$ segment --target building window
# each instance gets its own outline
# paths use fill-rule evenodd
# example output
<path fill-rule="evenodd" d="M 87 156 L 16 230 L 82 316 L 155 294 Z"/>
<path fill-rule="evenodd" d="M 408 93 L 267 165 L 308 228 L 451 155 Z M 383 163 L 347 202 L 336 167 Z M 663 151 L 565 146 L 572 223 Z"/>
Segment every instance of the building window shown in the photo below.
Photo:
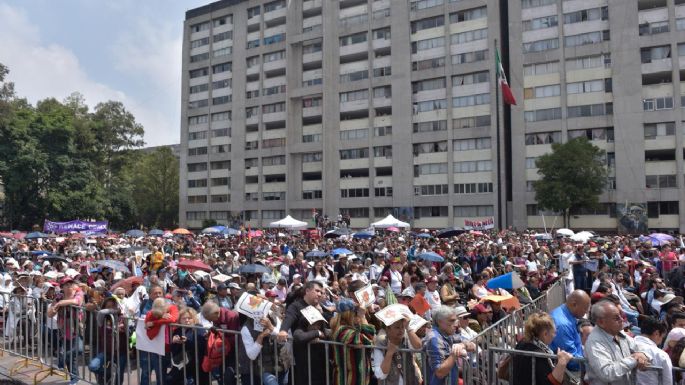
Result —
<path fill-rule="evenodd" d="M 491 124 L 491 115 L 483 115 L 481 116 L 467 117 L 455 119 L 452 120 L 452 129 L 462 129 L 482 127 L 489 127 Z"/>
<path fill-rule="evenodd" d="M 367 70 L 360 70 L 362 71 L 357 71 L 345 74 L 341 74 L 340 77 L 340 82 L 342 83 L 358 81 L 366 79 L 368 79 L 369 75 L 369 71 Z"/>
<path fill-rule="evenodd" d="M 340 134 L 340 140 L 360 140 L 368 138 L 368 128 L 365 128 L 361 129 L 349 130 L 341 131 Z"/>
<path fill-rule="evenodd" d="M 421 154 L 427 154 L 439 152 L 447 152 L 447 141 L 437 141 L 439 142 L 417 143 L 413 144 L 413 153 L 415 157 Z"/>
<path fill-rule="evenodd" d="M 208 122 L 208 115 L 201 115 L 199 116 L 192 116 L 188 118 L 188 124 L 190 125 L 194 125 L 206 123 Z"/>
<path fill-rule="evenodd" d="M 386 126 L 382 127 L 374 127 L 374 136 L 379 137 L 392 135 L 392 126 Z"/>
<path fill-rule="evenodd" d="M 586 9 L 564 14 L 564 24 L 569 24 L 588 21 L 597 20 L 609 20 L 608 6 L 598 8 Z"/>
<path fill-rule="evenodd" d="M 611 68 L 611 58 L 610 54 L 606 53 L 606 54 L 597 55 L 581 57 L 566 60 L 566 70 L 574 70 L 596 68 Z"/>
<path fill-rule="evenodd" d="M 262 210 L 262 219 L 268 220 L 272 220 L 281 219 L 285 217 L 285 211 L 283 210 Z"/>
<path fill-rule="evenodd" d="M 344 189 L 340 190 L 341 192 L 341 198 L 350 198 L 369 197 L 369 189 L 367 188 L 353 188 L 351 189 Z"/>
<path fill-rule="evenodd" d="M 259 15 L 261 14 L 261 8 L 260 6 L 257 6 L 247 9 L 247 13 L 248 19 Z"/>
<path fill-rule="evenodd" d="M 657 60 L 662 60 L 671 58 L 671 45 L 665 45 L 663 46 L 651 47 L 641 48 L 640 55 L 641 53 L 641 62 L 644 64 L 650 63 Z"/>
<path fill-rule="evenodd" d="M 274 138 L 270 139 L 263 139 L 262 142 L 262 148 L 268 148 L 285 147 L 286 143 L 286 138 Z"/>
<path fill-rule="evenodd" d="M 189 163 L 187 164 L 187 168 L 188 172 L 193 172 L 206 171 L 207 169 L 207 164 L 204 162 L 200 163 Z"/>
<path fill-rule="evenodd" d="M 266 201 L 270 201 L 285 200 L 286 194 L 285 192 L 263 192 L 262 195 L 262 200 Z"/>
<path fill-rule="evenodd" d="M 218 89 L 227 88 L 231 87 L 232 83 L 232 80 L 230 79 L 225 79 L 223 80 L 213 81 L 212 84 L 212 89 L 214 90 Z"/>
<path fill-rule="evenodd" d="M 542 75 L 552 73 L 559 73 L 559 61 L 554 61 L 552 62 L 539 63 L 526 65 L 524 67 L 524 75 L 529 76 Z"/>
<path fill-rule="evenodd" d="M 380 188 L 375 188 L 374 191 L 374 196 L 377 197 L 392 197 L 393 195 L 393 188 L 391 187 L 382 187 Z"/>
<path fill-rule="evenodd" d="M 413 132 L 415 133 L 426 132 L 443 131 L 447 130 L 447 120 L 440 120 L 438 121 L 431 121 L 425 122 L 413 123 Z"/>
<path fill-rule="evenodd" d="M 450 23 L 457 23 L 484 18 L 488 17 L 487 16 L 487 7 L 480 7 L 478 8 L 468 9 L 450 14 Z"/>
<path fill-rule="evenodd" d="M 318 199 L 322 199 L 322 191 L 320 190 L 311 190 L 307 191 L 303 191 L 302 199 L 305 200 Z"/>
<path fill-rule="evenodd" d="M 427 163 L 429 164 L 414 165 L 414 177 L 418 177 L 423 175 L 446 174 L 448 173 L 448 163 Z"/>
<path fill-rule="evenodd" d="M 559 48 L 559 40 L 560 39 L 556 38 L 541 40 L 523 44 L 523 49 L 524 53 L 528 53 L 541 52 L 545 51 Z"/>
<path fill-rule="evenodd" d="M 194 196 L 187 196 L 187 203 L 190 204 L 202 204 L 207 203 L 207 196 L 205 195 L 198 195 Z"/>
<path fill-rule="evenodd" d="M 369 156 L 369 152 L 368 148 L 356 148 L 358 149 L 354 149 L 340 150 L 340 159 L 342 160 L 359 159 L 368 158 Z"/>
<path fill-rule="evenodd" d="M 303 153 L 302 156 L 302 163 L 321 162 L 322 160 L 322 152 L 313 152 L 309 153 Z"/>
<path fill-rule="evenodd" d="M 188 135 L 188 140 L 195 140 L 206 139 L 207 135 L 207 132 L 205 131 L 201 131 L 199 132 L 190 132 Z"/>
<path fill-rule="evenodd" d="M 666 122 L 662 123 L 644 124 L 644 139 L 654 139 L 659 136 L 671 136 L 675 135 L 675 122 Z"/>
<path fill-rule="evenodd" d="M 392 73 L 390 65 L 386 67 L 378 68 L 374 68 L 373 71 L 373 76 L 376 77 L 380 77 L 391 76 Z"/>
<path fill-rule="evenodd" d="M 285 110 L 285 102 L 280 102 L 278 103 L 268 104 L 262 106 L 262 111 L 264 114 L 273 113 L 284 112 Z"/>
<path fill-rule="evenodd" d="M 646 188 L 677 188 L 678 186 L 677 179 L 677 175 L 646 175 Z"/>
<path fill-rule="evenodd" d="M 483 172 L 492 171 L 492 160 L 480 160 L 478 161 L 467 161 L 455 162 L 453 168 L 455 173 L 466 173 Z"/>
<path fill-rule="evenodd" d="M 286 1 L 284 0 L 279 0 L 264 4 L 264 13 L 266 13 L 278 10 L 286 7 Z"/>
<path fill-rule="evenodd" d="M 474 106 L 479 105 L 490 104 L 490 96 L 489 92 L 484 94 L 472 95 L 457 97 L 452 99 L 452 107 L 456 108 Z"/>
<path fill-rule="evenodd" d="M 439 6 L 444 4 L 444 0 L 415 0 L 410 2 L 410 7 L 411 11 L 416 11 L 420 10 L 434 7 Z"/>
<path fill-rule="evenodd" d="M 679 215 L 679 201 L 663 201 L 661 202 L 648 202 L 647 206 L 648 216 L 650 218 L 656 218 L 662 215 Z"/>
<path fill-rule="evenodd" d="M 440 99 L 438 100 L 433 100 L 418 102 L 413 104 L 413 112 L 415 115 L 422 112 L 432 111 L 436 110 L 447 109 L 447 99 Z"/>
<path fill-rule="evenodd" d="M 202 23 L 191 25 L 191 27 L 190 28 L 193 33 L 202 31 L 209 30 L 210 26 L 210 23 L 208 22 L 204 22 Z"/>
<path fill-rule="evenodd" d="M 483 61 L 488 59 L 488 50 L 482 50 L 452 55 L 451 60 L 453 65 L 459 64 L 463 64 L 476 62 Z"/>
<path fill-rule="evenodd" d="M 210 219 L 219 220 L 227 220 L 229 215 L 228 211 L 210 211 Z"/>
<path fill-rule="evenodd" d="M 207 179 L 197 179 L 193 180 L 192 179 L 188 180 L 188 188 L 200 188 L 207 187 Z"/>
<path fill-rule="evenodd" d="M 209 44 L 209 37 L 205 37 L 203 38 L 191 41 L 191 49 L 201 47 Z"/>
<path fill-rule="evenodd" d="M 209 58 L 209 53 L 207 52 L 208 53 L 203 53 L 195 55 L 192 55 L 190 58 L 190 62 L 193 63 L 199 62 L 201 61 L 208 60 Z"/>
<path fill-rule="evenodd" d="M 339 42 L 340 40 L 340 46 L 344 46 L 356 44 L 366 42 L 368 39 L 368 33 L 366 32 L 362 32 L 356 34 L 340 37 Z"/>
<path fill-rule="evenodd" d="M 389 159 L 393 158 L 392 157 L 392 147 L 391 145 L 388 145 L 384 146 L 376 146 L 372 149 L 374 149 L 374 157 L 383 157 Z"/>
<path fill-rule="evenodd" d="M 578 106 L 569 107 L 567 108 L 568 118 L 583 117 L 599 116 L 610 115 L 613 113 L 613 103 L 607 103 L 605 104 L 598 104 Z"/>
<path fill-rule="evenodd" d="M 424 91 L 437 90 L 446 88 L 446 79 L 443 77 L 440 78 L 428 79 L 412 83 L 412 93 L 416 94 L 416 93 Z"/>
<path fill-rule="evenodd" d="M 444 26 L 444 21 L 445 19 L 443 15 L 438 16 L 414 21 L 411 24 L 411 33 L 413 34 L 420 31 L 433 28 Z"/>
<path fill-rule="evenodd" d="M 215 74 L 224 72 L 228 72 L 232 70 L 232 63 L 230 62 L 225 62 L 227 63 L 223 63 L 212 66 L 212 73 Z"/>
<path fill-rule="evenodd" d="M 188 151 L 188 156 L 193 156 L 206 155 L 207 153 L 207 147 L 198 147 L 194 148 L 189 148 Z"/>
<path fill-rule="evenodd" d="M 322 134 L 318 133 L 320 134 L 306 134 L 302 136 L 302 142 L 304 143 L 308 143 L 321 142 L 322 138 Z"/>
<path fill-rule="evenodd" d="M 189 72 L 189 76 L 191 79 L 199 77 L 206 76 L 209 74 L 209 71 L 207 67 L 198 69 L 190 71 Z"/>
<path fill-rule="evenodd" d="M 557 0 L 522 0 L 521 3 L 521 7 L 524 9 L 529 8 L 538 7 L 551 4 L 556 4 Z"/>
<path fill-rule="evenodd" d="M 643 111 L 653 111 L 658 110 L 673 109 L 673 98 L 669 96 L 665 97 L 661 97 L 649 99 L 643 99 Z"/>
<path fill-rule="evenodd" d="M 206 218 L 206 212 L 202 211 L 187 211 L 186 214 L 186 219 L 190 221 L 198 221 L 205 220 Z"/>
<path fill-rule="evenodd" d="M 493 192 L 493 183 L 482 182 L 484 183 L 474 183 L 454 184 L 454 194 L 472 194 L 489 193 Z"/>
<path fill-rule="evenodd" d="M 230 103 L 232 100 L 232 95 L 223 95 L 225 96 L 216 97 L 212 99 L 212 105 L 218 105 Z"/>
<path fill-rule="evenodd" d="M 340 210 L 343 215 L 347 215 L 351 218 L 368 218 L 369 216 L 369 208 L 367 207 L 361 207 L 357 208 L 341 208 Z"/>
<path fill-rule="evenodd" d="M 227 31 L 213 35 L 213 42 L 215 43 L 226 40 L 232 39 L 233 35 L 233 31 Z"/>
<path fill-rule="evenodd" d="M 222 161 L 214 161 L 210 162 L 210 166 L 211 170 L 229 170 L 230 172 L 231 166 L 231 161 L 229 160 L 226 160 Z"/>
<path fill-rule="evenodd" d="M 368 100 L 368 96 L 369 94 L 368 89 L 362 89 L 364 90 L 348 91 L 350 92 L 340 93 L 339 95 L 340 99 L 340 103 L 342 103 L 363 100 Z"/>
<path fill-rule="evenodd" d="M 412 70 L 417 71 L 431 69 L 440 68 L 445 66 L 445 57 L 439 57 L 435 58 L 417 61 L 412 62 Z"/>
<path fill-rule="evenodd" d="M 472 30 L 458 33 L 451 35 L 451 43 L 452 45 L 465 43 L 478 40 L 487 39 L 488 35 L 488 28 L 482 28 L 484 29 Z"/>
<path fill-rule="evenodd" d="M 554 131 L 552 132 L 546 132 L 527 134 L 525 136 L 525 145 L 535 145 L 546 144 L 561 143 L 561 131 Z"/>
<path fill-rule="evenodd" d="M 445 43 L 445 37 L 437 37 L 434 38 L 416 41 L 411 43 L 412 54 L 414 54 L 420 51 L 427 50 L 435 48 L 444 47 Z"/>
<path fill-rule="evenodd" d="M 232 24 L 233 20 L 233 15 L 228 15 L 214 19 L 213 20 L 213 26 L 215 27 L 219 27 L 225 25 Z"/>
<path fill-rule="evenodd" d="M 558 25 L 558 15 L 551 15 L 553 16 L 548 16 L 537 18 L 530 20 L 524 20 L 522 24 L 523 24 L 523 30 L 528 31 L 548 28 L 557 27 Z"/>
<path fill-rule="evenodd" d="M 597 44 L 601 42 L 610 40 L 610 33 L 608 29 L 603 31 L 597 31 L 575 35 L 570 36 L 566 36 L 564 39 L 566 47 L 572 47 L 593 44 Z"/>
<path fill-rule="evenodd" d="M 449 194 L 448 188 L 448 184 L 440 184 L 436 185 L 424 185 L 414 186 L 414 192 L 416 196 L 426 196 L 445 195 Z"/>
<path fill-rule="evenodd" d="M 530 99 L 541 98 L 559 96 L 560 94 L 560 84 L 552 85 L 541 86 L 530 88 L 524 88 L 524 99 Z"/>
<path fill-rule="evenodd" d="M 494 206 L 490 205 L 479 205 L 475 206 L 454 206 L 454 217 L 462 217 L 466 218 L 471 217 L 486 217 L 494 215 Z"/>
<path fill-rule="evenodd" d="M 461 75 L 457 75 L 452 77 L 452 83 L 453 87 L 456 86 L 468 85 L 482 83 L 487 83 L 489 80 L 489 71 L 482 71 L 480 72 L 472 73 Z"/>
<path fill-rule="evenodd" d="M 282 33 L 271 36 L 265 37 L 264 38 L 264 45 L 269 45 L 274 44 L 285 41 L 286 37 L 286 33 Z"/>
<path fill-rule="evenodd" d="M 448 206 L 430 206 L 428 207 L 415 207 L 414 209 L 415 219 L 434 217 L 448 217 Z"/>
<path fill-rule="evenodd" d="M 543 109 L 532 111 L 524 111 L 524 118 L 526 122 L 532 122 L 541 121 L 554 120 L 561 119 L 561 108 L 555 108 Z"/>
<path fill-rule="evenodd" d="M 463 151 L 474 150 L 491 149 L 491 138 L 487 137 L 483 137 L 479 138 L 463 139 L 453 140 L 453 151 Z"/>

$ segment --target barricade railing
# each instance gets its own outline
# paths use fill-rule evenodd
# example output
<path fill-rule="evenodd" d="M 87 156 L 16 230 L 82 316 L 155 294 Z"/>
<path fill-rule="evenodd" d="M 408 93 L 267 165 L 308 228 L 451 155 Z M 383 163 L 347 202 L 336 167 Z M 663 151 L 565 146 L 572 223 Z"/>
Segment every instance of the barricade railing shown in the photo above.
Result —
<path fill-rule="evenodd" d="M 547 312 L 558 306 L 564 302 L 564 288 L 563 284 L 558 280 L 537 298 L 531 302 L 508 314 L 497 322 L 491 325 L 479 333 L 472 341 L 476 344 L 478 348 L 473 367 L 472 374 L 468 379 L 467 385 L 483 385 L 490 384 L 489 379 L 489 370 L 493 366 L 493 362 L 490 358 L 488 352 L 491 347 L 509 348 L 513 349 L 518 342 L 518 340 L 523 334 L 525 319 L 532 314 L 538 312 L 543 311 Z"/>
<path fill-rule="evenodd" d="M 245 342 L 240 331 L 208 328 L 198 324 L 169 324 L 166 328 L 163 355 L 146 352 L 137 344 L 136 327 L 140 320 L 117 315 L 120 309 L 89 311 L 82 307 L 62 306 L 55 310 L 52 306 L 58 302 L 26 296 L 13 295 L 8 297 L 1 350 L 19 358 L 10 373 L 15 374 L 26 368 L 35 367 L 39 369 L 34 375 L 34 384 L 49 376 L 58 375 L 75 382 L 80 381 L 95 385 L 151 385 L 153 377 L 157 385 L 194 385 L 209 384 L 226 385 L 281 384 L 287 379 L 289 384 L 331 384 L 335 375 L 352 373 L 375 376 L 372 357 L 385 357 L 383 346 L 345 345 L 334 341 L 318 340 L 306 344 L 295 343 L 291 336 L 286 344 L 277 343 L 274 336 L 263 337 L 259 348 L 254 343 L 260 333 L 254 332 Z M 473 341 L 478 348 L 467 357 L 460 360 L 459 375 L 464 384 L 488 384 L 488 371 L 494 367 L 488 350 L 493 346 L 513 348 L 523 331 L 523 320 L 533 312 L 547 309 L 549 303 L 547 294 L 553 287 L 539 298 L 508 315 L 482 332 Z M 429 359 L 424 350 L 397 349 L 398 356 L 393 362 L 403 368 L 400 372 L 415 368 L 417 376 L 428 382 Z M 207 340 L 211 334 L 220 340 L 220 357 L 208 360 Z M 296 370 L 295 356 L 306 359 L 304 376 Z M 204 371 L 202 362 L 207 360 L 212 368 Z M 456 383 L 457 379 L 446 378 L 444 384 Z M 347 367 L 350 362 L 361 363 L 353 368 Z M 349 361 L 350 353 L 355 355 L 355 361 Z M 302 356 L 302 349 L 306 349 L 306 356 Z"/>
<path fill-rule="evenodd" d="M 552 360 L 551 370 L 557 365 L 557 356 L 553 354 L 538 352 L 499 348 L 500 347 L 492 347 L 488 350 L 489 360 L 495 364 L 490 366 L 489 378 L 493 379 L 490 383 L 494 385 L 508 385 L 529 384 L 534 385 L 538 382 L 536 368 L 538 364 L 538 359 Z M 579 357 L 575 357 L 570 360 L 579 364 L 580 370 L 576 372 L 565 371 L 563 383 L 583 383 L 586 375 L 588 362 L 585 358 Z M 664 383 L 663 367 L 649 366 L 645 370 L 645 372 L 653 373 L 657 380 L 648 382 L 650 383 L 669 385 L 673 385 Z M 676 373 L 685 373 L 685 369 L 675 367 L 673 370 L 674 379 Z M 575 378 L 576 381 L 571 380 L 567 377 Z M 545 377 L 550 373 L 542 373 Z M 507 364 L 504 363 L 511 359 Z M 513 361 L 518 358 L 517 362 Z M 529 360 L 529 364 L 525 362 Z"/>

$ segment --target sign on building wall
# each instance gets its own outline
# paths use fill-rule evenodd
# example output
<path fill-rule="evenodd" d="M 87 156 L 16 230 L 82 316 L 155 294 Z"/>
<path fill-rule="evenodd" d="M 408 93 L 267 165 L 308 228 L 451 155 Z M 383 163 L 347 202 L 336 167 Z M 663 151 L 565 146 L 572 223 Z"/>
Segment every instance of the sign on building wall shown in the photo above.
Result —
<path fill-rule="evenodd" d="M 624 203 L 616 204 L 618 223 L 618 232 L 622 234 L 646 234 L 648 231 L 648 222 L 647 207 L 645 203 Z"/>
<path fill-rule="evenodd" d="M 464 224 L 465 228 L 477 230 L 492 229 L 494 228 L 494 216 L 489 218 L 473 219 L 474 220 L 465 219 Z"/>

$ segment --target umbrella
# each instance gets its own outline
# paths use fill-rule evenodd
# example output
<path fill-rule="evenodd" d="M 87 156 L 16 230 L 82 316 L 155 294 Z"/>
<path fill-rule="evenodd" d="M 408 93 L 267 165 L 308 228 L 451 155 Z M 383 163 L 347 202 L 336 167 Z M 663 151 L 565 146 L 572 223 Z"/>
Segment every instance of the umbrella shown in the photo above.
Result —
<path fill-rule="evenodd" d="M 325 257 L 329 255 L 327 252 L 318 250 L 312 250 L 312 251 L 307 252 L 305 256 L 308 258 L 316 258 Z"/>
<path fill-rule="evenodd" d="M 361 231 L 363 232 L 358 232 L 353 234 L 352 237 L 358 239 L 369 239 L 374 237 L 375 236 L 374 233 L 366 231 Z"/>
<path fill-rule="evenodd" d="M 69 239 L 76 240 L 84 239 L 86 237 L 83 234 L 79 233 L 74 233 L 69 236 Z"/>
<path fill-rule="evenodd" d="M 159 229 L 153 229 L 148 232 L 148 235 L 153 236 L 160 236 L 164 235 L 164 231 Z"/>
<path fill-rule="evenodd" d="M 44 233 L 40 232 L 32 232 L 25 235 L 25 239 L 31 239 L 48 238 L 48 235 Z"/>
<path fill-rule="evenodd" d="M 112 292 L 116 289 L 120 287 L 126 288 L 127 292 L 131 292 L 132 288 L 133 285 L 136 284 L 141 285 L 143 282 L 143 277 L 141 276 L 132 276 L 119 281 L 112 285 L 110 292 Z"/>
<path fill-rule="evenodd" d="M 385 229 L 391 232 L 398 232 L 400 231 L 398 227 L 392 226 L 388 227 Z"/>
<path fill-rule="evenodd" d="M 431 262 L 443 262 L 444 258 L 438 254 L 434 252 L 425 252 L 416 256 L 417 259 L 423 260 L 427 260 Z"/>
<path fill-rule="evenodd" d="M 110 260 L 104 260 L 96 261 L 95 264 L 104 267 L 108 268 L 115 271 L 119 271 L 125 273 L 130 273 L 130 270 L 124 262 L 116 260 L 114 260 L 108 259 Z"/>
<path fill-rule="evenodd" d="M 653 233 L 648 236 L 649 240 L 651 240 L 652 245 L 655 246 L 663 246 L 664 244 L 671 243 L 675 241 L 674 237 L 670 235 L 662 233 Z"/>
<path fill-rule="evenodd" d="M 44 261 L 48 261 L 52 263 L 55 262 L 59 262 L 70 263 L 71 259 L 66 258 L 66 257 L 53 254 L 51 255 L 43 256 L 39 256 L 39 259 L 41 259 Z"/>
<path fill-rule="evenodd" d="M 466 232 L 466 230 L 458 227 L 453 227 L 449 228 L 446 228 L 437 233 L 437 238 L 447 238 L 461 234 Z"/>
<path fill-rule="evenodd" d="M 193 260 L 185 259 L 178 262 L 177 267 L 178 269 L 182 269 L 191 271 L 200 270 L 210 272 L 214 270 L 209 266 L 203 262 L 198 260 Z"/>
<path fill-rule="evenodd" d="M 125 234 L 127 236 L 137 238 L 145 236 L 145 232 L 141 231 L 143 230 L 134 229 L 130 229 L 132 230 L 128 230 Z"/>
<path fill-rule="evenodd" d="M 523 282 L 520 277 L 512 272 L 505 274 L 488 280 L 486 286 L 491 289 L 504 289 L 511 290 L 520 288 L 525 286 Z"/>
<path fill-rule="evenodd" d="M 538 233 L 534 235 L 536 240 L 551 240 L 553 239 L 551 235 L 548 233 Z"/>
<path fill-rule="evenodd" d="M 333 255 L 337 255 L 341 254 L 345 255 L 349 254 L 353 254 L 353 252 L 345 248 L 337 248 L 331 251 L 332 256 Z"/>
<path fill-rule="evenodd" d="M 48 251 L 42 250 L 35 250 L 31 251 L 31 253 L 33 256 L 42 257 L 49 257 L 54 255 L 53 253 Z"/>
<path fill-rule="evenodd" d="M 231 236 L 235 236 L 240 234 L 240 231 L 236 229 L 231 228 L 227 228 L 222 232 L 225 234 Z"/>
<path fill-rule="evenodd" d="M 594 234 L 591 233 L 586 231 L 582 231 L 578 233 L 577 233 L 570 237 L 573 241 L 579 242 L 583 242 L 583 243 L 587 242 L 590 238 L 594 237 Z"/>
<path fill-rule="evenodd" d="M 251 237 L 261 237 L 263 234 L 264 233 L 260 230 L 251 230 L 248 232 L 248 236 Z"/>
<path fill-rule="evenodd" d="M 178 228 L 174 230 L 173 229 L 172 233 L 178 235 L 192 235 L 192 232 L 184 228 Z"/>
<path fill-rule="evenodd" d="M 271 269 L 270 271 L 266 266 L 259 264 L 247 264 L 249 265 L 245 265 L 241 266 L 238 270 L 238 273 L 248 274 L 249 273 L 260 273 L 267 274 L 271 273 Z"/>
<path fill-rule="evenodd" d="M 351 233 L 349 229 L 345 228 L 341 228 L 333 230 L 332 230 L 325 233 L 324 238 L 337 238 L 341 236 L 349 235 Z"/>
<path fill-rule="evenodd" d="M 203 234 L 218 234 L 222 233 L 222 230 L 224 230 L 217 227 L 209 227 L 204 229 L 200 232 Z"/>
<path fill-rule="evenodd" d="M 25 238 L 27 234 L 23 232 L 17 232 L 13 234 L 13 238 L 19 240 L 23 239 Z"/>
<path fill-rule="evenodd" d="M 416 236 L 419 238 L 431 238 L 432 236 L 430 234 L 426 233 L 422 233 Z"/>
<path fill-rule="evenodd" d="M 571 230 L 566 228 L 562 228 L 555 231 L 557 232 L 555 233 L 570 237 L 574 235 L 575 234 L 574 231 Z"/>

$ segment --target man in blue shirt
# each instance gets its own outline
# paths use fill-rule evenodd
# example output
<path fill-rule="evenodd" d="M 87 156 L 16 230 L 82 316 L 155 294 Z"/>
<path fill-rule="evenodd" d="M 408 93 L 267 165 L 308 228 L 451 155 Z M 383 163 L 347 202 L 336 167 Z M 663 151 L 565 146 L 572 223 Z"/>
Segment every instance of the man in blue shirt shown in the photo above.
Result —
<path fill-rule="evenodd" d="M 579 358 L 583 358 L 583 349 L 580 332 L 577 327 L 577 320 L 583 318 L 589 310 L 591 301 L 587 293 L 582 290 L 574 290 L 567 298 L 566 303 L 553 310 L 550 314 L 555 324 L 556 330 L 556 335 L 550 346 L 553 352 L 556 352 L 559 348 Z M 568 365 L 569 371 L 580 371 L 579 363 L 571 361 Z"/>
<path fill-rule="evenodd" d="M 445 306 L 441 306 L 433 312 L 433 328 L 426 336 L 424 340 L 424 347 L 427 357 L 427 377 L 425 380 L 428 385 L 458 385 L 459 375 L 457 364 L 460 357 L 467 357 L 468 350 L 475 351 L 475 346 L 472 342 L 458 343 L 453 338 L 456 332 L 456 328 L 458 319 L 456 309 L 452 307 Z"/>

